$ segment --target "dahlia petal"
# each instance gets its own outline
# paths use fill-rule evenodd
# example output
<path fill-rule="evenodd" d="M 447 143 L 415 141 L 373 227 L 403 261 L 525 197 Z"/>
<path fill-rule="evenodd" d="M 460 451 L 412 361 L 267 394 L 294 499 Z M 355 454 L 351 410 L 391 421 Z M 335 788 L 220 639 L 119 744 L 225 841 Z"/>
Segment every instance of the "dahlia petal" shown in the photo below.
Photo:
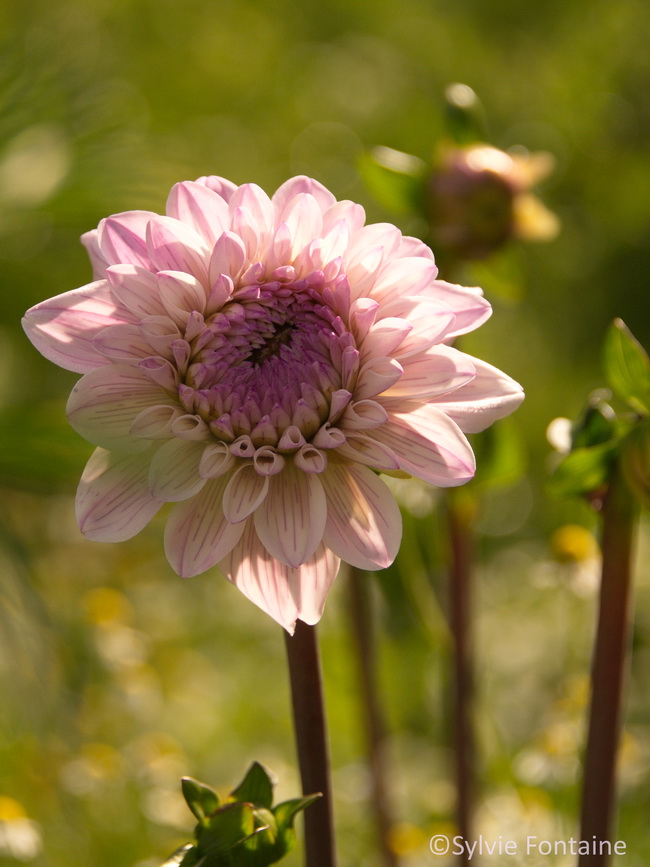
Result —
<path fill-rule="evenodd" d="M 231 452 L 225 443 L 221 442 L 217 442 L 206 447 L 203 453 L 199 466 L 199 473 L 202 477 L 207 479 L 214 478 L 221 476 L 228 472 L 234 465 L 235 459 Z"/>
<path fill-rule="evenodd" d="M 261 239 L 257 224 L 253 215 L 247 208 L 239 206 L 234 209 L 231 216 L 231 231 L 240 238 L 244 245 L 246 252 L 246 257 L 249 262 L 255 262 L 261 243 Z"/>
<path fill-rule="evenodd" d="M 206 292 L 198 279 L 191 274 L 179 271 L 168 270 L 158 272 L 158 283 L 161 299 L 167 313 L 178 325 L 185 326 L 189 319 L 190 313 L 194 311 L 204 313 L 206 305 Z"/>
<path fill-rule="evenodd" d="M 327 471 L 320 476 L 327 498 L 327 521 L 323 540 L 324 544 L 345 561 L 358 568 L 372 570 L 389 566 L 396 556 L 401 538 L 401 515 L 395 499 L 383 481 L 368 468 L 356 464 L 346 465 L 330 462 Z"/>
<path fill-rule="evenodd" d="M 201 176 L 195 182 L 205 186 L 217 193 L 227 204 L 237 188 L 237 185 L 230 181 L 219 176 Z"/>
<path fill-rule="evenodd" d="M 95 229 L 82 234 L 80 239 L 88 254 L 93 271 L 93 276 L 96 281 L 105 278 L 108 262 L 101 253 L 98 240 L 98 231 Z"/>
<path fill-rule="evenodd" d="M 443 487 L 460 485 L 471 479 L 475 471 L 475 459 L 470 445 L 458 425 L 436 406 L 423 404 L 406 413 L 396 412 L 390 413 L 391 420 L 372 432 L 372 438 L 389 447 L 397 456 L 402 470 L 432 484 Z"/>
<path fill-rule="evenodd" d="M 100 448 L 93 453 L 83 473 L 78 487 L 75 504 L 77 520 L 82 533 L 93 541 L 117 542 L 132 538 L 145 527 L 163 504 L 151 495 L 147 482 L 149 462 L 149 455 L 118 455 Z"/>
<path fill-rule="evenodd" d="M 384 260 L 384 249 L 380 245 L 367 248 L 363 248 L 356 256 L 349 256 L 345 271 L 350 284 L 351 297 L 353 301 L 367 296 L 371 293 L 375 280 Z"/>
<path fill-rule="evenodd" d="M 415 356 L 400 359 L 404 372 L 398 381 L 383 393 L 383 398 L 429 398 L 448 394 L 465 385 L 475 377 L 475 368 L 469 356 L 449 346 L 437 345 Z"/>
<path fill-rule="evenodd" d="M 166 315 L 166 310 L 159 297 L 158 283 L 155 275 L 145 268 L 135 265 L 112 265 L 106 269 L 106 275 L 114 295 L 124 306 L 139 318 L 151 316 Z"/>
<path fill-rule="evenodd" d="M 497 420 L 511 414 L 524 399 L 524 392 L 520 385 L 500 370 L 476 358 L 470 358 L 476 370 L 476 376 L 468 383 L 445 397 L 444 401 L 437 401 L 436 406 L 447 414 L 466 433 L 480 432 Z"/>
<path fill-rule="evenodd" d="M 233 473 L 225 490 L 223 502 L 224 514 L 231 523 L 238 523 L 246 518 L 258 508 L 266 496 L 269 488 L 269 477 L 257 473 L 252 463 L 246 463 Z"/>
<path fill-rule="evenodd" d="M 370 356 L 390 356 L 403 342 L 413 327 L 410 322 L 398 318 L 391 317 L 380 320 L 371 327 L 367 335 L 363 341 L 361 349 L 363 358 Z"/>
<path fill-rule="evenodd" d="M 159 271 L 182 271 L 193 275 L 203 282 L 207 280 L 207 264 L 209 260 L 209 251 L 204 239 L 191 227 L 170 217 L 156 216 L 147 223 L 146 237 L 147 249 L 153 266 Z"/>
<path fill-rule="evenodd" d="M 240 238 L 232 232 L 224 232 L 216 242 L 209 264 L 209 275 L 210 283 L 214 284 L 222 274 L 234 278 L 238 276 L 246 262 L 247 256 L 246 249 Z"/>
<path fill-rule="evenodd" d="M 290 201 L 281 215 L 282 222 L 286 223 L 290 232 L 292 242 L 291 251 L 294 259 L 315 237 L 319 237 L 322 231 L 322 213 L 314 197 L 308 194 L 300 194 Z"/>
<path fill-rule="evenodd" d="M 429 246 L 419 239 L 411 236 L 402 236 L 397 252 L 397 255 L 401 257 L 418 257 L 428 259 L 434 262 L 434 256 L 433 252 Z"/>
<path fill-rule="evenodd" d="M 244 521 L 234 525 L 225 518 L 222 506 L 223 495 L 229 480 L 226 475 L 207 481 L 201 491 L 192 498 L 174 506 L 167 521 L 164 540 L 166 557 L 175 571 L 182 577 L 191 577 L 207 570 L 228 555 L 240 539 L 246 525 Z"/>
<path fill-rule="evenodd" d="M 255 511 L 254 518 L 255 528 L 262 543 L 270 554 L 289 566 L 297 567 L 312 556 L 322 539 L 327 515 L 327 505 L 325 495 L 318 476 L 312 473 L 303 473 L 289 462 L 280 474 L 271 478 L 268 493 L 262 505 Z"/>
<path fill-rule="evenodd" d="M 92 341 L 93 347 L 102 355 L 111 360 L 125 363 L 138 361 L 151 355 L 152 348 L 144 338 L 138 325 L 132 324 L 112 325 L 102 330 Z"/>
<path fill-rule="evenodd" d="M 281 185 L 272 197 L 272 200 L 278 215 L 282 214 L 287 206 L 297 195 L 310 195 L 318 204 L 322 212 L 336 204 L 336 198 L 330 191 L 317 181 L 305 176 L 297 176 L 290 179 Z"/>
<path fill-rule="evenodd" d="M 134 317 L 126 310 L 120 307 L 111 292 L 106 281 L 98 281 L 39 303 L 27 311 L 22 321 L 23 327 L 29 339 L 42 355 L 63 368 L 80 373 L 86 373 L 109 362 L 92 345 L 93 338 L 107 326 L 133 321 Z"/>
<path fill-rule="evenodd" d="M 228 555 L 219 564 L 219 568 L 224 574 L 247 598 L 272 617 L 289 632 L 293 633 L 299 613 L 300 569 L 295 569 L 282 563 L 270 555 L 259 540 L 252 520 L 245 522 L 243 533 L 239 541 Z"/>
<path fill-rule="evenodd" d="M 441 301 L 450 306 L 455 314 L 456 318 L 452 327 L 445 335 L 445 339 L 448 340 L 477 328 L 489 318 L 492 312 L 491 304 L 485 299 L 480 288 L 464 287 L 438 280 L 434 280 L 422 293 L 422 300 Z"/>
<path fill-rule="evenodd" d="M 373 397 L 384 392 L 400 380 L 405 370 L 394 358 L 373 358 L 361 367 L 356 388 L 354 393 L 356 398 L 360 400 Z"/>
<path fill-rule="evenodd" d="M 327 231 L 323 230 L 323 241 L 321 253 L 324 264 L 343 256 L 349 244 L 350 236 L 350 228 L 348 224 L 344 219 L 340 219 L 330 227 Z"/>
<path fill-rule="evenodd" d="M 275 211 L 272 201 L 264 191 L 256 184 L 250 183 L 241 186 L 234 192 L 229 204 L 230 213 L 234 215 L 236 208 L 242 208 L 250 214 L 259 232 L 261 241 L 266 241 L 274 230 L 275 222 Z"/>
<path fill-rule="evenodd" d="M 300 566 L 298 570 L 297 582 L 299 586 L 299 619 L 308 624 L 313 625 L 321 619 L 327 595 L 337 575 L 341 560 L 329 549 L 321 543 L 311 558 Z"/>
<path fill-rule="evenodd" d="M 167 438 L 173 436 L 171 428 L 173 422 L 182 412 L 176 407 L 168 405 L 155 405 L 147 408 L 141 411 L 136 417 L 130 429 L 130 433 L 135 436 L 153 439 Z"/>
<path fill-rule="evenodd" d="M 74 387 L 68 401 L 67 410 L 69 421 L 81 436 L 97 445 L 107 448 L 119 448 L 129 451 L 141 450 L 147 445 L 140 439 L 134 438 L 130 432 L 137 417 L 143 410 L 155 405 L 175 405 L 175 401 L 162 389 L 151 380 L 147 373 L 136 367 L 120 364 L 113 364 L 90 371 Z"/>
<path fill-rule="evenodd" d="M 371 248 L 380 247 L 383 252 L 383 258 L 388 260 L 398 248 L 402 239 L 401 232 L 393 225 L 389 223 L 373 223 L 364 226 L 352 236 L 348 250 L 347 265 L 356 258 L 360 253 Z"/>
<path fill-rule="evenodd" d="M 101 221 L 98 227 L 97 241 L 100 254 L 109 264 L 129 264 L 151 269 L 151 262 L 147 248 L 146 235 L 148 223 L 152 219 L 158 217 L 154 212 L 139 210 L 135 210 L 114 215 Z"/>
<path fill-rule="evenodd" d="M 151 461 L 149 476 L 149 484 L 152 495 L 160 501 L 175 502 L 185 500 L 195 495 L 207 481 L 199 475 L 199 464 L 205 447 L 204 443 L 173 438 L 158 448 Z"/>
<path fill-rule="evenodd" d="M 408 295 L 416 295 L 432 283 L 437 273 L 437 268 L 433 262 L 427 259 L 415 257 L 407 257 L 399 259 L 393 259 L 386 262 L 379 273 L 370 293 L 369 294 L 383 304 L 389 304 L 393 299 Z"/>
<path fill-rule="evenodd" d="M 347 459 L 378 470 L 386 471 L 400 469 L 400 463 L 394 452 L 387 446 L 364 434 L 347 432 L 346 437 L 346 442 L 337 449 L 337 454 Z"/>
<path fill-rule="evenodd" d="M 373 429 L 383 424 L 388 418 L 388 414 L 385 408 L 380 404 L 372 400 L 362 400 L 349 404 L 344 413 L 341 422 L 341 426 L 345 432 L 350 431 Z"/>
<path fill-rule="evenodd" d="M 345 221 L 349 229 L 351 234 L 359 231 L 363 226 L 365 222 L 366 216 L 364 208 L 359 204 L 346 200 L 336 202 L 325 210 L 323 214 L 323 234 L 329 231 L 331 227 L 341 220 Z"/>
<path fill-rule="evenodd" d="M 427 301 L 423 302 L 416 296 L 410 296 L 411 300 L 415 302 L 408 313 L 406 313 L 407 302 L 401 306 L 400 311 L 393 314 L 400 319 L 400 315 L 407 317 L 412 329 L 394 354 L 399 360 L 425 350 L 442 340 L 453 328 L 456 318 L 454 312 L 448 305 L 441 302 L 435 303 Z"/>
<path fill-rule="evenodd" d="M 227 204 L 219 194 L 205 185 L 197 182 L 186 181 L 176 184 L 172 189 L 167 200 L 166 209 L 167 215 L 190 226 L 212 247 L 221 233 L 229 228 L 230 222 L 230 216 Z"/>

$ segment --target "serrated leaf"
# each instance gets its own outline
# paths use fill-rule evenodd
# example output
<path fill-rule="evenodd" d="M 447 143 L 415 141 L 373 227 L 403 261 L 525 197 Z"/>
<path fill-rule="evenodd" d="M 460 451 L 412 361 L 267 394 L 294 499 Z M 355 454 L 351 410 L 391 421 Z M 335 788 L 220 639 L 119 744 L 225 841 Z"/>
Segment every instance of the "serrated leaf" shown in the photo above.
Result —
<path fill-rule="evenodd" d="M 213 788 L 190 777 L 184 777 L 181 782 L 183 795 L 190 809 L 197 819 L 202 823 L 206 823 L 211 815 L 220 807 L 220 800 L 217 793 Z"/>
<path fill-rule="evenodd" d="M 430 169 L 425 162 L 412 155 L 384 147 L 378 147 L 361 155 L 359 163 L 359 171 L 362 179 L 370 192 L 382 206 L 393 212 L 402 214 L 420 211 L 423 195 L 423 184 L 427 174 Z"/>
<path fill-rule="evenodd" d="M 614 441 L 586 448 L 576 449 L 569 454 L 556 469 L 548 484 L 551 493 L 561 497 L 594 493 L 608 481 L 613 459 L 617 451 L 618 441 Z"/>
<path fill-rule="evenodd" d="M 646 416 L 650 414 L 650 357 L 621 319 L 615 319 L 605 338 L 604 359 L 605 373 L 612 390 L 633 409 L 640 414 Z"/>
<path fill-rule="evenodd" d="M 230 797 L 236 801 L 247 801 L 257 806 L 261 806 L 269 808 L 272 806 L 274 781 L 268 772 L 260 763 L 254 762 L 250 767 L 241 783 L 230 793 Z"/>

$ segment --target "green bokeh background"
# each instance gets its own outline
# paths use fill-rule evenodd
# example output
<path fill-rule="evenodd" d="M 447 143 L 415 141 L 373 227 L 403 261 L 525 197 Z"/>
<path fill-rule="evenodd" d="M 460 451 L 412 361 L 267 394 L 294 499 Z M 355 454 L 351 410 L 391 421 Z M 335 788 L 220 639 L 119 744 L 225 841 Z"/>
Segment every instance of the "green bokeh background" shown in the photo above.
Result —
<path fill-rule="evenodd" d="M 75 484 L 91 449 L 66 426 L 64 402 L 76 377 L 42 360 L 21 333 L 19 317 L 32 304 L 92 279 L 78 236 L 108 214 L 138 207 L 160 211 L 172 183 L 209 173 L 259 183 L 270 192 L 293 173 L 313 174 L 338 196 L 363 202 L 370 220 L 394 219 L 371 200 L 357 173 L 362 151 L 381 144 L 429 158 L 445 130 L 442 93 L 453 80 L 471 85 L 483 101 L 491 144 L 552 151 L 557 167 L 539 193 L 562 220 L 562 234 L 550 244 L 523 247 L 481 273 L 495 316 L 466 346 L 521 381 L 529 397 L 515 418 L 527 461 L 526 475 L 484 496 L 479 518 L 480 556 L 475 603 L 481 795 L 479 827 L 487 837 L 565 839 L 574 834 L 597 560 L 560 564 L 548 539 L 568 522 L 596 529 L 586 505 L 551 501 L 543 488 L 551 464 L 545 429 L 554 416 L 577 415 L 589 390 L 603 385 L 599 350 L 608 322 L 620 315 L 644 345 L 650 346 L 648 279 L 650 260 L 650 6 L 640 0 L 552 0 L 536 6 L 510 0 L 349 0 L 342 2 L 158 0 L 6 0 L 0 7 L 0 252 L 2 291 L 0 315 L 0 797 L 12 798 L 38 826 L 42 846 L 23 853 L 36 866 L 154 867 L 189 834 L 192 822 L 179 801 L 178 777 L 187 772 L 228 791 L 256 758 L 280 774 L 280 798 L 298 794 L 280 630 L 215 573 L 181 582 L 162 557 L 160 520 L 129 544 L 106 546 L 83 541 L 73 521 Z M 448 638 L 444 615 L 443 536 L 430 496 L 414 483 L 419 497 L 408 500 L 402 563 L 371 584 L 381 634 L 377 655 L 389 727 L 396 844 L 407 867 L 447 862 L 428 853 L 428 836 L 453 831 L 447 682 Z M 335 586 L 322 625 L 342 865 L 376 865 L 344 577 Z M 647 806 L 650 799 L 650 581 L 645 530 L 640 539 L 635 640 L 622 763 L 620 838 L 628 843 L 627 867 L 648 863 Z M 0 865 L 18 863 L 14 857 L 0 843 Z M 400 215 L 402 229 L 416 232 L 418 224 Z"/>

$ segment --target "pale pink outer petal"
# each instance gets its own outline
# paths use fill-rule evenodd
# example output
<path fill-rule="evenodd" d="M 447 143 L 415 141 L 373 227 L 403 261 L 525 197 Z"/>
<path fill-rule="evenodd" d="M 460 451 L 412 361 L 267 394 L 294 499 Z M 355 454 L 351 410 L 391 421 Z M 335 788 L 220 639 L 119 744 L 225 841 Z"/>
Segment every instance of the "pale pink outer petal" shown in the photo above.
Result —
<path fill-rule="evenodd" d="M 446 345 L 436 345 L 417 355 L 400 359 L 404 370 L 400 379 L 383 393 L 383 398 L 430 398 L 451 393 L 472 380 L 475 375 L 475 368 L 471 358 L 466 354 Z"/>
<path fill-rule="evenodd" d="M 205 484 L 205 480 L 199 476 L 199 465 L 206 443 L 177 438 L 173 438 L 159 447 L 152 459 L 149 474 L 149 483 L 151 494 L 161 501 L 176 502 L 186 500 L 198 493 Z"/>
<path fill-rule="evenodd" d="M 152 406 L 163 405 L 176 406 L 177 402 L 162 388 L 154 383 L 144 371 L 137 367 L 121 364 L 113 364 L 93 370 L 81 378 L 72 390 L 67 407 L 68 418 L 73 427 L 87 440 L 105 448 L 118 448 L 128 451 L 139 451 L 146 447 L 146 442 L 133 436 L 130 431 L 137 416 L 144 410 Z"/>
<path fill-rule="evenodd" d="M 299 619 L 308 624 L 312 625 L 318 622 L 322 615 L 327 595 L 337 575 L 341 560 L 331 550 L 321 543 L 312 557 L 297 569 L 298 575 L 300 606 Z"/>
<path fill-rule="evenodd" d="M 320 476 L 327 498 L 328 517 L 323 540 L 324 544 L 343 560 L 361 569 L 385 568 L 393 562 L 400 544 L 402 525 L 400 512 L 392 494 L 385 484 L 375 473 L 363 466 L 353 464 L 345 465 L 330 461 L 327 470 Z"/>
<path fill-rule="evenodd" d="M 382 268 L 369 294 L 373 298 L 384 304 L 388 304 L 393 300 L 398 299 L 404 295 L 417 295 L 432 284 L 437 273 L 437 268 L 433 262 L 424 258 L 408 257 L 389 260 Z"/>
<path fill-rule="evenodd" d="M 275 208 L 270 198 L 257 184 L 249 183 L 241 186 L 234 192 L 229 204 L 229 210 L 232 215 L 237 208 L 242 208 L 249 212 L 253 218 L 261 241 L 267 243 L 275 228 Z"/>
<path fill-rule="evenodd" d="M 80 239 L 88 254 L 93 271 L 93 276 L 95 280 L 103 279 L 106 275 L 106 269 L 109 264 L 99 249 L 98 234 L 97 228 L 83 234 Z"/>
<path fill-rule="evenodd" d="M 163 504 L 151 495 L 148 486 L 149 455 L 139 454 L 125 456 L 97 449 L 90 458 L 82 475 L 76 497 L 76 517 L 82 533 L 93 541 L 118 542 L 132 538 L 145 527 Z"/>
<path fill-rule="evenodd" d="M 158 216 L 154 212 L 135 210 L 114 215 L 103 220 L 99 223 L 97 240 L 101 256 L 110 264 L 131 264 L 151 269 L 151 264 L 147 250 L 146 238 L 147 226 L 150 220 Z"/>
<path fill-rule="evenodd" d="M 203 282 L 207 281 L 207 269 L 209 258 L 209 249 L 201 235 L 189 226 L 170 217 L 154 216 L 147 225 L 146 238 L 147 248 L 153 267 L 159 271 L 181 271 L 191 274 Z"/>
<path fill-rule="evenodd" d="M 226 517 L 233 523 L 238 523 L 246 518 L 255 511 L 263 501 L 268 492 L 269 482 L 269 477 L 258 474 L 250 462 L 241 466 L 233 472 L 224 494 L 223 506 Z"/>
<path fill-rule="evenodd" d="M 298 195 L 305 194 L 313 196 L 322 212 L 336 204 L 336 198 L 330 191 L 317 181 L 306 176 L 296 176 L 283 183 L 272 196 L 272 200 L 278 215 L 282 213 L 290 202 Z"/>
<path fill-rule="evenodd" d="M 106 282 L 102 280 L 59 295 L 38 304 L 27 311 L 22 321 L 25 332 L 36 348 L 47 358 L 65 369 L 81 373 L 86 373 L 109 362 L 92 345 L 93 338 L 107 326 L 137 321 L 134 315 L 118 305 Z"/>
<path fill-rule="evenodd" d="M 292 634 L 300 611 L 299 605 L 300 591 L 299 578 L 300 570 L 287 566 L 271 556 L 259 540 L 252 520 L 247 520 L 241 539 L 228 555 L 219 564 L 219 568 L 230 581 L 250 600 L 273 618 L 288 631 Z"/>
<path fill-rule="evenodd" d="M 518 383 L 500 370 L 477 358 L 471 358 L 477 374 L 474 379 L 440 401 L 436 401 L 436 406 L 441 409 L 467 433 L 474 433 L 482 431 L 496 421 L 512 413 L 524 399 L 524 391 Z"/>
<path fill-rule="evenodd" d="M 202 184 L 215 192 L 224 199 L 227 203 L 238 188 L 233 182 L 219 176 L 202 176 L 196 179 L 196 183 Z"/>
<path fill-rule="evenodd" d="M 166 209 L 167 215 L 188 225 L 197 232 L 212 246 L 220 235 L 230 227 L 230 217 L 228 205 L 218 193 L 201 183 L 187 181 L 176 184 L 171 190 L 167 200 Z"/>
<path fill-rule="evenodd" d="M 368 435 L 389 447 L 397 456 L 402 470 L 427 482 L 441 487 L 456 486 L 469 481 L 475 473 L 475 458 L 469 443 L 457 424 L 435 405 L 423 404 L 405 412 L 395 411 L 394 407 L 400 407 L 399 401 L 385 401 L 391 419 L 380 427 L 372 430 Z"/>
<path fill-rule="evenodd" d="M 247 523 L 232 524 L 224 516 L 222 505 L 223 495 L 229 480 L 228 474 L 208 481 L 200 492 L 191 499 L 177 505 L 173 509 L 168 519 L 165 531 L 165 550 L 167 558 L 176 572 L 183 577 L 189 577 L 205 571 L 227 556 L 240 539 Z"/>
<path fill-rule="evenodd" d="M 492 310 L 491 305 L 484 297 L 480 288 L 465 287 L 443 281 L 434 281 L 420 293 L 423 300 L 441 301 L 449 305 L 455 313 L 456 317 L 452 327 L 443 337 L 448 340 L 477 328 L 491 316 Z M 390 315 L 400 315 L 395 312 Z"/>
<path fill-rule="evenodd" d="M 117 300 L 139 319 L 150 316 L 166 315 L 166 310 L 159 296 L 158 285 L 156 275 L 141 266 L 131 265 L 113 265 L 106 270 L 106 277 Z"/>
<path fill-rule="evenodd" d="M 322 233 L 322 213 L 315 198 L 308 194 L 300 194 L 291 200 L 280 214 L 280 218 L 288 227 L 291 238 L 291 254 L 294 259 L 300 252 L 305 247 Z"/>
<path fill-rule="evenodd" d="M 288 462 L 280 473 L 270 478 L 268 494 L 260 507 L 254 513 L 254 523 L 258 536 L 270 554 L 289 566 L 298 567 L 312 556 L 322 539 L 327 515 L 327 503 L 321 483 L 316 474 L 303 472 L 295 467 L 292 462 Z"/>

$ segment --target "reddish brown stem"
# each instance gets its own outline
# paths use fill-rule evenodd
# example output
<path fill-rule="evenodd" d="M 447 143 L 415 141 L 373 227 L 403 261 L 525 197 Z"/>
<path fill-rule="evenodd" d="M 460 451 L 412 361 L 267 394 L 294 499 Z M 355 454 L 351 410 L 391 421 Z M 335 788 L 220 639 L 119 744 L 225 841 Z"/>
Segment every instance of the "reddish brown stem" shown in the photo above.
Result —
<path fill-rule="evenodd" d="M 390 844 L 391 814 L 388 785 L 386 780 L 385 727 L 377 684 L 375 661 L 376 657 L 372 624 L 372 610 L 368 584 L 370 576 L 352 566 L 349 579 L 350 595 L 350 610 L 353 636 L 359 668 L 361 697 L 365 722 L 365 732 L 373 794 L 373 806 L 382 862 L 385 867 L 397 867 L 398 859 Z"/>
<path fill-rule="evenodd" d="M 293 716 L 303 794 L 322 793 L 322 797 L 305 810 L 305 839 L 306 867 L 336 867 L 332 797 L 328 740 L 321 666 L 316 629 L 298 620 L 293 637 L 285 633 L 291 688 Z"/>
<path fill-rule="evenodd" d="M 456 788 L 457 796 L 456 819 L 459 834 L 466 841 L 472 840 L 472 823 L 474 776 L 474 743 L 471 719 L 473 696 L 472 638 L 471 622 L 472 574 L 473 540 L 471 511 L 463 499 L 458 499 L 451 491 L 448 501 L 448 524 L 450 551 L 449 578 L 449 614 L 453 645 L 453 728 Z M 470 864 L 466 850 L 458 858 L 460 864 Z"/>
<path fill-rule="evenodd" d="M 622 715 L 622 701 L 630 638 L 631 580 L 633 543 L 636 525 L 637 509 L 624 481 L 615 469 L 603 506 L 602 515 L 602 569 L 598 621 L 592 667 L 592 688 L 589 727 L 584 766 L 580 840 L 589 842 L 591 852 L 579 856 L 579 867 L 606 867 L 610 860 L 608 856 L 616 798 L 616 760 Z"/>

